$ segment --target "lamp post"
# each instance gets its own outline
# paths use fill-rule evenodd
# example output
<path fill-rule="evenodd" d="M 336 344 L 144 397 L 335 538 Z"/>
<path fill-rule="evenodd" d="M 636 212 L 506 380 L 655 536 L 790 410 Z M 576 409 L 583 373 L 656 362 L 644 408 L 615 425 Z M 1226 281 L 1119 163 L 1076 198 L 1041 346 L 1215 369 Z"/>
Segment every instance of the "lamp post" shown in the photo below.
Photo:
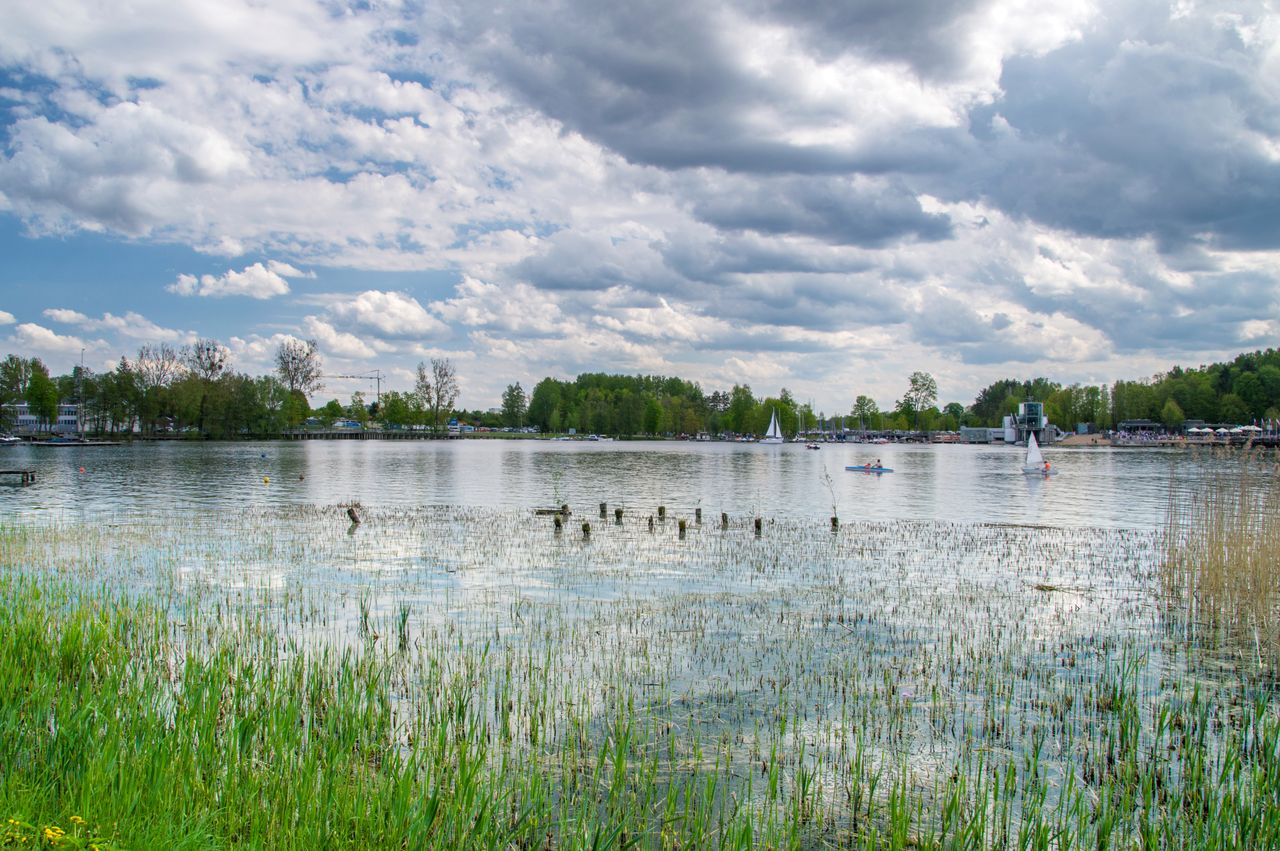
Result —
<path fill-rule="evenodd" d="M 77 424 L 77 430 L 83 440 L 84 434 L 83 403 L 84 405 L 83 390 L 84 356 L 85 349 L 83 346 L 80 351 L 80 368 L 77 378 L 77 391 L 78 401 L 76 410 Z"/>

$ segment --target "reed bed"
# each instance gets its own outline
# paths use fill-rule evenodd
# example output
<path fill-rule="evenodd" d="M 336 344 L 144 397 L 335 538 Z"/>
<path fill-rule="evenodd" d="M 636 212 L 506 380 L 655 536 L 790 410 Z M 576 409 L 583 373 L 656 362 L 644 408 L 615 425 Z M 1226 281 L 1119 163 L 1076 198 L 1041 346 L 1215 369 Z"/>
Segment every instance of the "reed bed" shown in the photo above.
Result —
<path fill-rule="evenodd" d="M 1280 715 L 1271 685 L 1230 666 L 1204 667 L 1198 644 L 1169 629 L 1160 580 L 1167 553 L 1161 533 L 984 525 L 765 520 L 757 537 L 751 516 L 703 525 L 676 507 L 650 528 L 647 512 L 629 506 L 621 521 L 598 519 L 588 536 L 527 513 L 473 509 L 364 510 L 360 526 L 347 526 L 341 506 L 122 516 L 88 524 L 70 520 L 0 521 L 0 797 L 13 837 L 104 847 L 875 848 L 1280 847 Z"/>
<path fill-rule="evenodd" d="M 1161 580 L 1171 607 L 1171 622 L 1207 650 L 1228 653 L 1231 663 L 1277 681 L 1280 676 L 1280 472 L 1274 462 L 1260 454 L 1242 459 L 1234 455 L 1217 454 L 1210 472 L 1194 490 L 1171 502 L 1164 531 Z"/>

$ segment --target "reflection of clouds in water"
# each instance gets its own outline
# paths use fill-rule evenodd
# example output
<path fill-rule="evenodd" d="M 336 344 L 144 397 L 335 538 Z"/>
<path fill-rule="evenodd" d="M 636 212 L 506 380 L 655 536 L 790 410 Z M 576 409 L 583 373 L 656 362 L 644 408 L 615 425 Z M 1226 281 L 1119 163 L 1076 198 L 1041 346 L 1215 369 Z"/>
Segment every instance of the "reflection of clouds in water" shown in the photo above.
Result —
<path fill-rule="evenodd" d="M 829 473 L 842 519 L 1036 523 L 1048 525 L 1153 528 L 1161 523 L 1171 486 L 1180 491 L 1202 474 L 1209 461 L 1187 453 L 1161 449 L 1045 448 L 1057 474 L 1049 482 L 1021 476 L 1022 448 L 1001 446 L 825 444 L 820 452 L 806 452 L 801 444 L 770 446 L 709 442 L 391 441 L 353 440 L 258 444 L 150 444 L 91 450 L 40 451 L 23 447 L 11 450 L 36 472 L 42 487 L 15 489 L 6 500 L 17 513 L 55 512 L 90 517 L 177 510 L 248 510 L 358 502 L 368 508 L 437 506 L 527 508 L 565 501 L 594 520 L 599 502 L 624 509 L 626 516 L 655 514 L 658 505 L 666 505 L 673 518 L 701 507 L 706 517 L 824 518 L 831 513 L 831 494 L 822 478 Z M 896 472 L 862 477 L 843 468 L 879 458 Z M 368 530 L 357 530 L 355 540 L 367 540 Z"/>

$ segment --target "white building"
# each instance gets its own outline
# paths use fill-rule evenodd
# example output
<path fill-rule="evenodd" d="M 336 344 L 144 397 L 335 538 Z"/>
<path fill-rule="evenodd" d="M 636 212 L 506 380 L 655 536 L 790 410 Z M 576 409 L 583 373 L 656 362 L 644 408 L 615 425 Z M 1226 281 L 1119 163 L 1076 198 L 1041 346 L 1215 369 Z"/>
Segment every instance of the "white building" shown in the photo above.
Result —
<path fill-rule="evenodd" d="M 41 423 L 31 411 L 28 402 L 4 405 L 10 415 L 7 419 L 13 422 L 15 434 L 31 434 L 46 430 L 63 434 L 72 434 L 80 431 L 78 411 L 80 406 L 73 404 L 59 404 L 56 421 L 52 423 Z"/>

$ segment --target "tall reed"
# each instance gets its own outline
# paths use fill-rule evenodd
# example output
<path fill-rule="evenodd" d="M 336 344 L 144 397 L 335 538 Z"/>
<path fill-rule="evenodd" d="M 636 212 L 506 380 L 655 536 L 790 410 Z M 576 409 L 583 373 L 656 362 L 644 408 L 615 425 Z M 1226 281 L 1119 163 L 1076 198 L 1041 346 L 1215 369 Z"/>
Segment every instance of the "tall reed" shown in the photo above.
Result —
<path fill-rule="evenodd" d="M 1280 672 L 1280 481 L 1275 464 L 1258 452 L 1240 457 L 1221 455 L 1197 488 L 1181 498 L 1172 490 L 1163 539 L 1162 583 L 1167 599 L 1180 607 L 1187 634 L 1200 641 L 1215 644 L 1273 676 Z"/>

